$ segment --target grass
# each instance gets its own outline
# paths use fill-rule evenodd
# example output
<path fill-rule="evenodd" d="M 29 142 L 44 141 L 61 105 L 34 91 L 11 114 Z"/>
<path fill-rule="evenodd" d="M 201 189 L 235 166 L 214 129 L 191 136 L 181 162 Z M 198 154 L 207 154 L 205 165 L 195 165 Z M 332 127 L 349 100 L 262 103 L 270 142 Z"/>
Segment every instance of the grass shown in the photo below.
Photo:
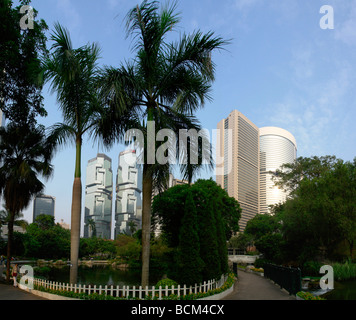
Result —
<path fill-rule="evenodd" d="M 356 264 L 351 262 L 350 260 L 349 260 L 342 264 L 340 263 L 334 263 L 332 266 L 334 270 L 334 276 L 337 281 L 345 281 L 349 280 L 356 279 Z"/>

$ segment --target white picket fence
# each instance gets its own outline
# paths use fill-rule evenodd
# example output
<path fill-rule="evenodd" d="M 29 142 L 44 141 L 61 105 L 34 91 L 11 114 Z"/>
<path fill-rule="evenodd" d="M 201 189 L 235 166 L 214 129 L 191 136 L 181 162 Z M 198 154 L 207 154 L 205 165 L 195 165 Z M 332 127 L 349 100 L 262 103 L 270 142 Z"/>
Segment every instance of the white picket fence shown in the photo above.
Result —
<path fill-rule="evenodd" d="M 211 290 L 220 288 L 226 281 L 228 276 L 223 274 L 219 280 L 211 280 L 195 286 L 182 286 L 178 285 L 177 287 L 173 286 L 169 287 L 168 286 L 155 288 L 155 286 L 142 288 L 142 286 L 137 287 L 123 286 L 93 285 L 95 286 L 87 285 L 74 285 L 66 283 L 61 283 L 44 280 L 36 278 L 33 279 L 33 284 L 46 289 L 69 291 L 80 293 L 93 294 L 93 293 L 109 295 L 113 297 L 119 297 L 129 299 L 144 299 L 149 296 L 152 299 L 156 298 L 156 299 L 160 300 L 164 297 L 174 294 L 178 296 L 178 297 L 194 293 L 205 293 Z"/>

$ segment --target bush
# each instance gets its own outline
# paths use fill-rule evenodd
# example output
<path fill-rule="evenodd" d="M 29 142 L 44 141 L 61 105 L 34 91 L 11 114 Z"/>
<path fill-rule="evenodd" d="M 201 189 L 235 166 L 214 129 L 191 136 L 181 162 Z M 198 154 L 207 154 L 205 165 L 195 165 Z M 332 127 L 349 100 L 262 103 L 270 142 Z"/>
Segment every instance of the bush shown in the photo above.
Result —
<path fill-rule="evenodd" d="M 318 262 L 314 261 L 308 261 L 304 263 L 301 269 L 302 269 L 302 272 L 303 276 L 320 276 L 320 269 L 322 266 L 322 264 Z"/>
<path fill-rule="evenodd" d="M 156 290 L 157 289 L 161 286 L 163 288 L 167 287 L 165 286 L 171 287 L 172 285 L 176 287 L 178 286 L 178 283 L 175 281 L 171 279 L 167 278 L 165 279 L 163 279 L 157 282 L 157 284 L 155 286 Z"/>
<path fill-rule="evenodd" d="M 315 296 L 308 292 L 300 291 L 302 292 L 298 292 L 297 295 L 298 296 L 304 300 L 325 300 L 325 299 L 318 296 Z"/>

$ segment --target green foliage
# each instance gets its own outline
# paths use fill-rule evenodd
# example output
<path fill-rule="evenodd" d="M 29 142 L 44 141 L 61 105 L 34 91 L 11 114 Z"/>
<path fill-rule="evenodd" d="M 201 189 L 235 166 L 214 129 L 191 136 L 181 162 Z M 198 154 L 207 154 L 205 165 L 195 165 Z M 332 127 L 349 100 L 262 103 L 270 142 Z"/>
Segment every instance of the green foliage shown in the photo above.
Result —
<path fill-rule="evenodd" d="M 43 106 L 43 98 L 41 94 L 42 88 L 40 68 L 40 59 L 47 54 L 46 39 L 45 33 L 48 28 L 44 20 L 37 20 L 37 11 L 34 9 L 34 27 L 32 30 L 22 31 L 19 26 L 19 22 L 22 17 L 19 10 L 21 5 L 25 3 L 29 5 L 31 1 L 20 1 L 20 6 L 13 7 L 13 1 L 3 0 L 0 6 L 0 26 L 2 34 L 1 40 L 0 61 L 0 84 L 0 108 L 5 114 L 6 118 L 15 123 L 22 125 L 29 123 L 36 123 L 36 119 L 37 115 L 44 116 L 47 114 Z"/>
<path fill-rule="evenodd" d="M 202 281 L 202 276 L 201 272 L 203 268 L 204 263 L 200 256 L 200 244 L 197 227 L 198 226 L 197 219 L 196 207 L 191 193 L 188 193 L 185 204 L 184 213 L 180 230 L 178 252 L 178 278 L 182 284 L 191 285 L 199 283 Z"/>
<path fill-rule="evenodd" d="M 43 215 L 38 217 L 35 222 L 29 225 L 27 229 L 26 237 L 24 241 L 25 251 L 25 256 L 29 257 L 45 259 L 56 259 L 67 258 L 69 257 L 70 239 L 70 231 L 63 228 L 58 224 L 54 224 L 54 220 L 53 217 Z"/>
<path fill-rule="evenodd" d="M 336 263 L 332 264 L 332 265 L 334 272 L 334 277 L 339 281 L 345 281 L 349 280 L 356 279 L 356 263 L 353 263 L 349 260 L 343 263 Z"/>
<path fill-rule="evenodd" d="M 167 278 L 165 279 L 163 279 L 157 282 L 157 284 L 155 286 L 156 290 L 157 289 L 161 286 L 163 288 L 165 288 L 167 285 L 170 289 L 171 286 L 173 286 L 177 287 L 178 285 L 179 284 L 175 281 L 171 279 Z"/>
<path fill-rule="evenodd" d="M 197 283 L 199 279 L 207 280 L 219 277 L 228 270 L 227 257 L 227 247 L 226 243 L 232 233 L 238 230 L 238 221 L 241 214 L 241 210 L 237 201 L 232 198 L 212 180 L 199 180 L 193 185 L 180 185 L 169 189 L 165 192 L 155 197 L 153 204 L 154 223 L 160 222 L 162 233 L 162 237 L 167 244 L 172 249 L 169 267 L 171 278 L 184 280 L 190 283 Z"/>
<path fill-rule="evenodd" d="M 301 291 L 297 293 L 297 296 L 304 300 L 325 300 L 325 299 L 319 296 L 315 296 L 309 292 L 308 292 Z"/>
<path fill-rule="evenodd" d="M 93 237 L 91 238 L 80 238 L 79 258 L 90 258 L 102 260 L 103 259 L 107 259 L 113 257 L 116 253 L 116 247 L 114 241 L 109 240 L 100 238 Z"/>
<path fill-rule="evenodd" d="M 141 250 L 142 252 L 142 247 L 140 243 L 134 238 L 130 236 L 126 235 L 118 235 L 116 242 L 115 240 L 116 248 L 116 252 L 122 262 L 130 264 L 134 263 L 140 260 Z"/>
<path fill-rule="evenodd" d="M 320 276 L 320 272 L 319 272 L 322 265 L 320 262 L 314 261 L 306 261 L 302 266 L 301 271 L 303 276 Z"/>

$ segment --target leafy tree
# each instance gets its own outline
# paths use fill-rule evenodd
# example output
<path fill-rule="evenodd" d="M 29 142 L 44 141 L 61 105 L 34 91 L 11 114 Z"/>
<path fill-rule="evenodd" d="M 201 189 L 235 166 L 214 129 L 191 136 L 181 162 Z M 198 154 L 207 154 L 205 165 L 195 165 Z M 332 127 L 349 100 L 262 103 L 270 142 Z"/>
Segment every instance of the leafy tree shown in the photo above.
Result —
<path fill-rule="evenodd" d="M 319 157 L 315 156 L 310 158 L 306 157 L 299 157 L 294 163 L 290 163 L 282 165 L 276 172 L 272 172 L 274 181 L 277 186 L 283 187 L 286 191 L 291 192 L 295 191 L 298 187 L 301 181 L 306 180 L 312 180 L 315 178 L 319 178 L 326 172 L 332 169 L 339 160 L 334 156 L 325 156 Z"/>
<path fill-rule="evenodd" d="M 42 86 L 40 79 L 40 63 L 41 57 L 47 53 L 45 32 L 48 28 L 44 20 L 37 20 L 37 11 L 34 9 L 34 29 L 21 30 L 19 23 L 21 18 L 20 9 L 21 6 L 30 4 L 30 1 L 21 0 L 19 7 L 13 7 L 13 1 L 9 0 L 3 0 L 0 4 L 0 28 L 1 32 L 0 53 L 0 108 L 4 113 L 7 119 L 16 123 L 23 125 L 29 122 L 34 123 L 38 115 L 43 116 L 47 114 L 43 107 Z"/>
<path fill-rule="evenodd" d="M 191 193 L 188 193 L 185 203 L 184 215 L 179 235 L 178 258 L 178 278 L 181 284 L 192 285 L 202 282 L 202 276 L 201 271 L 203 268 L 204 263 L 200 256 L 200 244 L 197 227 L 198 228 L 196 207 Z"/>
<path fill-rule="evenodd" d="M 100 105 L 97 94 L 97 80 L 98 72 L 97 61 L 99 57 L 99 48 L 96 44 L 83 46 L 77 49 L 73 48 L 68 31 L 58 24 L 55 24 L 55 30 L 51 37 L 54 42 L 51 49 L 51 54 L 45 61 L 43 65 L 46 80 L 51 82 L 52 91 L 56 93 L 59 106 L 63 114 L 64 122 L 53 126 L 52 134 L 57 140 L 59 144 L 68 143 L 75 143 L 76 151 L 75 169 L 72 198 L 71 225 L 71 262 L 72 266 L 70 279 L 71 283 L 77 283 L 77 275 L 80 235 L 81 207 L 82 184 L 81 181 L 81 153 L 83 138 L 86 133 L 92 133 L 97 127 L 101 117 L 100 109 Z"/>
<path fill-rule="evenodd" d="M 32 224 L 29 225 L 24 241 L 25 251 L 25 255 L 29 257 L 48 259 L 55 259 L 68 258 L 70 251 L 70 231 L 63 228 L 58 224 L 54 224 L 54 217 L 47 215 L 39 215 Z"/>
<path fill-rule="evenodd" d="M 180 18 L 176 13 L 176 4 L 169 6 L 164 6 L 160 13 L 158 1 L 149 2 L 145 0 L 130 11 L 127 16 L 127 36 L 133 36 L 136 55 L 133 61 L 116 68 L 106 68 L 101 81 L 103 94 L 106 98 L 108 107 L 107 120 L 102 122 L 102 131 L 105 141 L 109 143 L 122 138 L 126 128 L 139 130 L 143 133 L 146 144 L 140 147 L 146 157 L 143 166 L 143 191 L 142 228 L 142 286 L 148 286 L 149 272 L 151 210 L 151 200 L 153 187 L 160 189 L 166 180 L 170 164 L 158 164 L 149 157 L 163 159 L 171 152 L 178 157 L 187 151 L 181 148 L 165 149 L 165 142 L 152 142 L 148 134 L 151 130 L 156 135 L 161 128 L 170 129 L 177 133 L 182 129 L 195 129 L 200 130 L 200 125 L 193 115 L 195 111 L 201 107 L 207 99 L 210 99 L 209 92 L 214 79 L 215 67 L 211 58 L 212 53 L 227 42 L 208 31 L 207 35 L 198 30 L 191 35 L 182 35 L 180 40 L 174 43 L 167 43 L 168 33 L 176 28 Z M 195 172 L 196 168 L 188 166 L 190 170 L 189 177 Z M 155 148 L 160 150 L 157 154 L 148 148 Z M 191 149 L 199 153 L 199 148 Z"/>
<path fill-rule="evenodd" d="M 237 230 L 240 216 L 241 210 L 236 200 L 230 202 L 233 206 L 226 208 L 228 194 L 212 180 L 198 180 L 194 185 L 185 185 L 176 186 L 155 197 L 153 204 L 154 221 L 159 221 L 162 235 L 170 249 L 178 249 L 182 239 L 179 235 L 185 230 L 193 227 L 186 223 L 184 208 L 188 202 L 188 197 L 192 196 L 194 201 L 197 218 L 197 224 L 196 228 L 198 236 L 200 248 L 200 257 L 204 264 L 201 274 L 204 280 L 208 280 L 218 277 L 227 270 L 227 240 L 226 235 L 230 234 L 231 230 Z M 178 251 L 172 250 L 172 261 L 174 261 Z M 227 209 L 228 213 L 234 216 L 233 218 L 227 216 L 223 211 Z M 185 257 L 185 259 L 192 259 L 192 257 Z"/>
<path fill-rule="evenodd" d="M 284 204 L 281 217 L 283 222 L 282 227 L 282 231 L 290 249 L 299 260 L 303 263 L 318 256 L 322 258 L 330 257 L 340 241 L 347 240 L 350 247 L 350 255 L 352 254 L 352 250 L 355 237 L 355 196 L 356 192 L 355 183 L 355 163 L 347 162 L 329 156 L 318 158 L 304 159 L 305 168 L 301 165 L 295 168 L 296 174 L 292 171 L 287 174 L 291 177 L 291 184 L 285 176 L 285 183 L 292 185 L 295 181 L 299 180 L 298 185 L 296 185 L 291 198 Z M 300 172 L 304 172 L 303 178 L 295 178 L 300 176 Z"/>
<path fill-rule="evenodd" d="M 280 225 L 278 221 L 274 215 L 264 214 L 259 214 L 255 216 L 255 217 L 248 221 L 245 230 L 245 234 L 253 236 L 255 240 L 257 240 L 264 236 L 268 234 L 271 234 L 276 232 L 280 229 Z"/>

